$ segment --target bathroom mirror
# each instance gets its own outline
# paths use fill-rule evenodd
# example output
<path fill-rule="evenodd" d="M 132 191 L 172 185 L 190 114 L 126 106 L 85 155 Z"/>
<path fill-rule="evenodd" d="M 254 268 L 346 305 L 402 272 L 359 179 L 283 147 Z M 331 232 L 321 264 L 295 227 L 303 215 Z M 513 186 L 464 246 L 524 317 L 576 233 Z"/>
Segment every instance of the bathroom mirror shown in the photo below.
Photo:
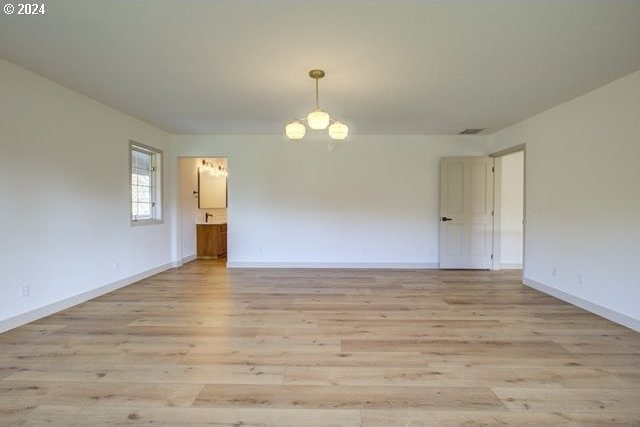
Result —
<path fill-rule="evenodd" d="M 227 176 L 215 176 L 209 173 L 207 168 L 198 168 L 198 208 L 203 209 L 212 209 L 227 208 Z"/>

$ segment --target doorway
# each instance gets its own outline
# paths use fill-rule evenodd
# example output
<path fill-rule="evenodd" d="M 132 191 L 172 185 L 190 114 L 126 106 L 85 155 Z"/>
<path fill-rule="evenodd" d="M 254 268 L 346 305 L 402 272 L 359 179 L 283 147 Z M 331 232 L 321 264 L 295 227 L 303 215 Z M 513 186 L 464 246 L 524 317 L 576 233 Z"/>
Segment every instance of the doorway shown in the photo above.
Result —
<path fill-rule="evenodd" d="M 525 195 L 525 154 L 524 145 L 492 154 L 495 159 L 494 208 L 494 258 L 493 269 L 522 269 L 524 264 Z"/>
<path fill-rule="evenodd" d="M 227 165 L 227 157 L 182 157 L 178 159 L 179 173 L 179 210 L 180 214 L 179 227 L 179 242 L 182 262 L 186 263 L 197 258 L 214 259 L 226 259 L 227 245 Z"/>

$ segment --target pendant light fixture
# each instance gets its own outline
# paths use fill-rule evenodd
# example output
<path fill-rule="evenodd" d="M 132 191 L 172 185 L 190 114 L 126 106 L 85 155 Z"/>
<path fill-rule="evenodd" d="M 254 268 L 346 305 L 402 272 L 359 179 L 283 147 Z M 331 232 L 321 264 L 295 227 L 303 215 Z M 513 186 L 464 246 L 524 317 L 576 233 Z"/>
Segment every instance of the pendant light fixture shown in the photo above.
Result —
<path fill-rule="evenodd" d="M 301 140 L 306 135 L 306 126 L 302 123 L 306 121 L 308 127 L 314 130 L 319 130 L 328 129 L 329 136 L 335 140 L 342 140 L 346 138 L 348 134 L 348 128 L 345 124 L 330 116 L 327 112 L 321 109 L 319 105 L 319 80 L 325 76 L 325 71 L 318 69 L 314 69 L 309 72 L 309 76 L 315 80 L 316 100 L 315 109 L 307 115 L 307 117 L 291 121 L 286 125 L 285 129 L 287 137 L 293 141 Z"/>

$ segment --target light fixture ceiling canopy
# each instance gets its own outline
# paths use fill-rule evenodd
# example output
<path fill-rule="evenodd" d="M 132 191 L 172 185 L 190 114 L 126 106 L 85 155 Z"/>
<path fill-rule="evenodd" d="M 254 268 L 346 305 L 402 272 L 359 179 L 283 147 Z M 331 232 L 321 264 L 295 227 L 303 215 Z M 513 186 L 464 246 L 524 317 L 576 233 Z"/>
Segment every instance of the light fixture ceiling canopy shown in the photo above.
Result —
<path fill-rule="evenodd" d="M 325 73 L 323 70 L 319 69 L 313 69 L 309 71 L 309 76 L 314 79 L 320 79 L 324 77 L 325 77 Z"/>

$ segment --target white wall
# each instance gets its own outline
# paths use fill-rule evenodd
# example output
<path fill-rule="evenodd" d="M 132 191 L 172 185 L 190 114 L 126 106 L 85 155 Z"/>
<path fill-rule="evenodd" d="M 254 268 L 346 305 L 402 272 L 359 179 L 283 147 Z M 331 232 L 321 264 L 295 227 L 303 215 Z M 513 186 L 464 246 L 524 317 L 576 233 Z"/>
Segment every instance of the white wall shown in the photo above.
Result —
<path fill-rule="evenodd" d="M 326 150 L 326 137 L 309 137 L 300 143 L 291 143 L 283 136 L 174 136 L 174 157 L 187 156 L 227 157 L 229 166 L 228 261 L 230 266 L 405 266 L 434 267 L 438 264 L 439 159 L 444 156 L 467 155 L 483 155 L 486 151 L 486 136 L 353 136 L 333 153 Z"/>
<path fill-rule="evenodd" d="M 522 264 L 523 234 L 524 160 L 524 152 L 520 151 L 500 157 L 501 166 L 500 205 L 500 252 L 499 257 L 502 268 L 521 268 Z"/>
<path fill-rule="evenodd" d="M 120 286 L 151 272 L 167 267 L 171 260 L 171 229 L 174 222 L 169 209 L 165 209 L 164 223 L 160 225 L 130 227 L 128 143 L 130 139 L 165 150 L 165 156 L 170 158 L 168 134 L 138 120 L 107 107 L 53 82 L 0 59 L 0 197 L 0 331 L 30 320 L 53 310 L 114 287 Z M 172 164 L 165 162 L 165 181 L 173 179 L 171 172 Z M 30 296 L 21 298 L 21 288 L 24 284 L 30 286 Z"/>
<path fill-rule="evenodd" d="M 493 135 L 491 139 L 491 151 L 526 143 L 526 255 L 524 276 L 527 283 L 640 330 L 640 75 L 639 71 Z"/>
<path fill-rule="evenodd" d="M 181 229 L 182 261 L 188 261 L 194 259 L 196 255 L 196 224 L 205 222 L 205 213 L 209 213 L 214 216 L 209 218 L 209 223 L 223 223 L 227 222 L 227 209 L 198 209 L 198 199 L 194 196 L 193 191 L 198 191 L 198 168 L 202 163 L 203 158 L 179 158 L 180 172 L 180 192 L 179 196 L 180 204 Z M 204 158 L 205 161 L 220 163 L 226 167 L 226 159 Z"/>

